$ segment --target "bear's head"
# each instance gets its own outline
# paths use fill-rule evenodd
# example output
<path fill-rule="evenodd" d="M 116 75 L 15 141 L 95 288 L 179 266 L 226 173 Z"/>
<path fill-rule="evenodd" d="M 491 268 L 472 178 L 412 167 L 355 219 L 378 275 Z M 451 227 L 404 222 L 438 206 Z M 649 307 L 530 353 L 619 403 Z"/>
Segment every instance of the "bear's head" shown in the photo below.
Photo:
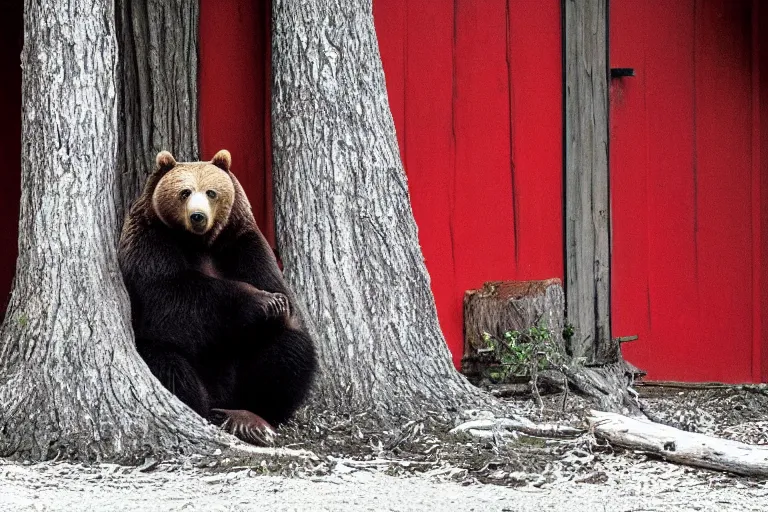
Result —
<path fill-rule="evenodd" d="M 169 151 L 161 151 L 156 158 L 156 164 L 161 176 L 152 193 L 152 208 L 159 219 L 166 225 L 174 229 L 182 229 L 192 234 L 201 236 L 216 233 L 227 224 L 235 201 L 236 191 L 230 172 L 231 158 L 229 151 L 220 150 L 210 162 L 177 162 Z"/>

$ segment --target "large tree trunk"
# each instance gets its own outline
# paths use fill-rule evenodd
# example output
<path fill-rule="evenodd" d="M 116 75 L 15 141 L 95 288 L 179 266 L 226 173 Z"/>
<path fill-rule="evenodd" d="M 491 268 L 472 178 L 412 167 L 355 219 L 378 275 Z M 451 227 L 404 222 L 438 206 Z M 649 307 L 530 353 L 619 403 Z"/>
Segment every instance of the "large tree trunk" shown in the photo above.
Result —
<path fill-rule="evenodd" d="M 197 120 L 198 116 L 197 89 L 197 44 L 199 5 L 197 0 L 116 0 L 117 29 L 120 52 L 119 78 L 121 120 L 118 124 L 121 129 L 118 162 L 121 172 L 121 196 L 118 205 L 118 217 L 122 219 L 134 199 L 138 196 L 154 166 L 154 158 L 160 150 L 169 150 L 181 161 L 194 161 L 199 159 Z"/>
<path fill-rule="evenodd" d="M 310 0 L 302 2 L 276 0 L 273 5 L 273 84 L 272 117 L 278 247 L 286 269 L 285 276 L 303 302 L 319 346 L 322 373 L 316 397 L 334 410 L 372 410 L 382 419 L 423 414 L 425 409 L 442 410 L 485 397 L 455 370 L 437 320 L 436 310 L 419 244 L 386 91 L 370 0 Z"/>
<path fill-rule="evenodd" d="M 116 236 L 120 221 L 114 208 L 120 197 L 120 177 L 117 170 L 117 106 L 116 83 L 117 57 L 113 4 L 111 0 L 25 1 L 23 68 L 22 188 L 19 249 L 15 286 L 0 337 L 0 456 L 35 459 L 45 459 L 62 454 L 72 458 L 134 461 L 150 452 L 162 456 L 192 451 L 202 452 L 225 444 L 228 440 L 166 391 L 150 373 L 133 347 L 127 297 L 116 260 Z"/>

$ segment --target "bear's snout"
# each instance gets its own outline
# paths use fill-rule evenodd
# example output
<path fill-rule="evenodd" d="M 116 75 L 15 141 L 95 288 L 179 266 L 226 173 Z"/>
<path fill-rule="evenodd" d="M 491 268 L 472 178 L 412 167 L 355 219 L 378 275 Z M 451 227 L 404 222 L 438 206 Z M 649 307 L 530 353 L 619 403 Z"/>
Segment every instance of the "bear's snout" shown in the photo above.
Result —
<path fill-rule="evenodd" d="M 206 223 L 207 219 L 207 217 L 204 213 L 200 212 L 195 212 L 190 215 L 190 219 L 193 224 L 202 224 Z"/>
<path fill-rule="evenodd" d="M 189 228 L 196 234 L 203 234 L 207 232 L 210 227 L 211 213 L 211 209 L 208 201 L 206 195 L 198 192 L 191 195 L 187 204 L 187 211 Z"/>

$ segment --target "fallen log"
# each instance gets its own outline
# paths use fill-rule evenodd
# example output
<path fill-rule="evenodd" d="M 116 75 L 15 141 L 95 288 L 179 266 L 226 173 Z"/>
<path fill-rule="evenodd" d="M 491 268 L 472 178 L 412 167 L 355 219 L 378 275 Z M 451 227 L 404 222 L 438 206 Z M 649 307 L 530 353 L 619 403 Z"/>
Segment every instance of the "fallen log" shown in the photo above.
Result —
<path fill-rule="evenodd" d="M 661 457 L 666 460 L 685 465 L 723 471 L 745 476 L 768 477 L 768 448 L 681 430 L 669 426 L 629 417 L 614 413 L 591 410 L 587 420 L 596 435 L 615 445 L 630 449 L 647 452 Z"/>

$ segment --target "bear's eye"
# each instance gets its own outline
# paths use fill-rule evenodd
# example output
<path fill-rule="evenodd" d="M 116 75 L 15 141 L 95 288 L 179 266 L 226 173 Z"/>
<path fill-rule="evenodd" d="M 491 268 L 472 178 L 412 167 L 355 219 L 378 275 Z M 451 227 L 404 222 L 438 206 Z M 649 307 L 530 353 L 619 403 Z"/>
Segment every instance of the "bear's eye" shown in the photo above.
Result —
<path fill-rule="evenodd" d="M 182 190 L 179 196 L 182 200 L 184 200 L 188 198 L 191 194 L 191 190 L 187 189 L 183 189 L 185 190 Z"/>
<path fill-rule="evenodd" d="M 213 190 L 208 190 L 206 193 L 209 198 L 214 199 L 217 197 L 217 193 Z"/>

